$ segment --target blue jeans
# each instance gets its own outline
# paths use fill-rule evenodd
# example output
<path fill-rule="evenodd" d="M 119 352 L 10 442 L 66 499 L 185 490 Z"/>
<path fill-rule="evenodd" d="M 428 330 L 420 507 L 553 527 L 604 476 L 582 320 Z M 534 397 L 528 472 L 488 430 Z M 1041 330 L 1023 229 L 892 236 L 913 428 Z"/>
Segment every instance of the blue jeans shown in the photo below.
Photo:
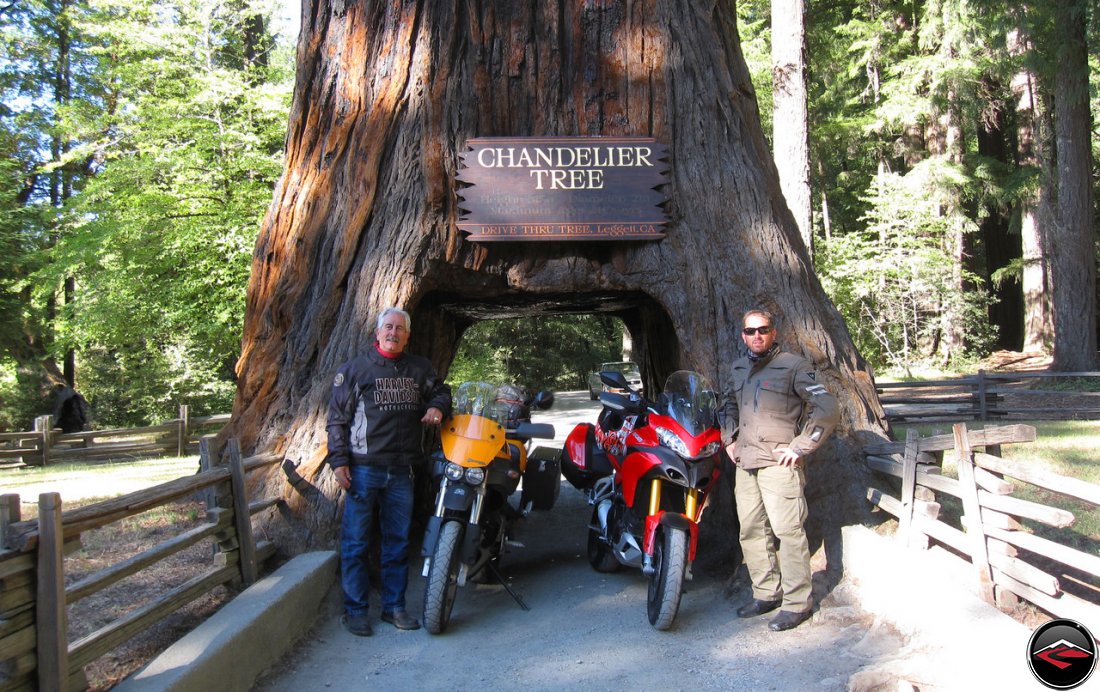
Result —
<path fill-rule="evenodd" d="M 346 491 L 340 544 L 342 581 L 345 612 L 351 616 L 367 613 L 370 585 L 368 562 L 375 505 L 378 506 L 381 537 L 381 590 L 382 612 L 387 613 L 405 609 L 405 594 L 408 578 L 409 535 L 413 505 L 413 484 L 409 467 L 354 466 L 350 467 L 351 487 Z"/>

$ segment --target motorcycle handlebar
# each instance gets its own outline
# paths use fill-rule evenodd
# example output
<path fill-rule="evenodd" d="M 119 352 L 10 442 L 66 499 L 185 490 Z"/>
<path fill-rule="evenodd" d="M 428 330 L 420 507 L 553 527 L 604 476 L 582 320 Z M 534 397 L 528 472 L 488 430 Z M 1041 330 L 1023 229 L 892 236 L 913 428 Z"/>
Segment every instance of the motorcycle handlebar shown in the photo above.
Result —
<path fill-rule="evenodd" d="M 611 392 L 603 392 L 599 394 L 599 401 L 604 407 L 620 412 L 639 413 L 652 406 L 649 402 L 639 395 L 635 393 L 627 394 L 619 394 Z"/>
<path fill-rule="evenodd" d="M 505 432 L 509 436 L 525 439 L 537 438 L 546 439 L 553 439 L 555 436 L 555 429 L 552 424 L 540 423 L 531 423 L 526 422 L 517 424 L 515 428 L 510 428 Z"/>

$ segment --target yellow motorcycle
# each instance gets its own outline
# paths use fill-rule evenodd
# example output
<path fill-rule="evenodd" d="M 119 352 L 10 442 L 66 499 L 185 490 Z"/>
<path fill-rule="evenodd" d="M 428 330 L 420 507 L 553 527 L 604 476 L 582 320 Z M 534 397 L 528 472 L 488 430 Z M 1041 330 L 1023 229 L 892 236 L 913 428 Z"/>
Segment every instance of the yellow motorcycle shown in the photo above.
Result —
<path fill-rule="evenodd" d="M 466 382 L 454 392 L 452 414 L 441 426 L 442 449 L 433 456 L 431 469 L 438 482 L 433 515 L 429 519 L 423 543 L 425 589 L 422 621 L 429 634 L 443 633 L 449 622 L 458 588 L 474 577 L 493 576 L 525 611 L 528 607 L 501 577 L 497 566 L 515 521 L 533 510 L 551 510 L 560 489 L 559 451 L 552 448 L 539 448 L 528 454 L 528 444 L 532 438 L 554 438 L 554 426 L 530 422 L 530 406 L 546 410 L 553 404 L 553 394 L 542 391 L 529 399 L 521 388 L 511 385 L 498 386 L 482 382 Z M 518 509 L 509 501 L 522 479 L 522 491 Z"/>

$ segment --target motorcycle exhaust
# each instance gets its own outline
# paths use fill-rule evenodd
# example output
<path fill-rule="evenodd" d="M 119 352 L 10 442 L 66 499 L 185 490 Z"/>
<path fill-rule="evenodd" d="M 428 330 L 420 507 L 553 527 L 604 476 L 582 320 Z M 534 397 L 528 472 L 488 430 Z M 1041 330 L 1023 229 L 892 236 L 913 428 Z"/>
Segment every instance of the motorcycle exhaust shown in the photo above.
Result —
<path fill-rule="evenodd" d="M 602 534 L 606 536 L 607 534 L 608 516 L 612 507 L 612 501 L 609 499 L 605 499 L 599 503 L 597 512 L 599 521 L 599 527 Z"/>

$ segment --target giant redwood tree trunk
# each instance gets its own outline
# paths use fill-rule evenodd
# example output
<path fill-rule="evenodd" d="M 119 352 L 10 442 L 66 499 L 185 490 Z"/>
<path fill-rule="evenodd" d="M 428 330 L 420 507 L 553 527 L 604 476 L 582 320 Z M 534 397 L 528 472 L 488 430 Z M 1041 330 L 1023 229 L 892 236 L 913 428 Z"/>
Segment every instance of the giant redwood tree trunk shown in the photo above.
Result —
<path fill-rule="evenodd" d="M 1053 86 L 1057 169 L 1056 194 L 1058 219 L 1052 235 L 1051 300 L 1055 337 L 1051 370 L 1067 372 L 1093 370 L 1097 364 L 1096 270 L 1095 255 L 1097 236 L 1094 220 L 1095 209 L 1092 184 L 1091 119 L 1088 91 L 1088 50 L 1085 3 L 1078 0 L 1060 0 L 1055 4 L 1062 43 L 1056 52 L 1057 70 L 1057 85 Z"/>
<path fill-rule="evenodd" d="M 732 3 L 545 0 L 539 3 L 315 0 L 303 14 L 296 90 L 287 143 L 286 167 L 255 249 L 233 422 L 225 434 L 239 437 L 247 453 L 277 451 L 297 465 L 295 486 L 276 471 L 265 482 L 285 495 L 289 511 L 272 524 L 295 529 L 283 536 L 287 549 L 330 544 L 337 532 L 339 493 L 323 461 L 325 403 L 337 365 L 371 346 L 377 311 L 392 303 L 413 314 L 410 351 L 426 355 L 445 373 L 464 329 L 481 319 L 557 313 L 607 312 L 621 317 L 630 331 L 647 387 L 659 387 L 670 372 L 684 367 L 701 371 L 728 393 L 731 363 L 739 353 L 739 317 L 748 307 L 764 306 L 779 315 L 782 343 L 817 362 L 827 385 L 841 396 L 846 414 L 828 459 L 815 464 L 810 494 L 817 513 L 852 518 L 865 506 L 857 437 L 881 431 L 882 415 L 867 367 L 853 347 L 845 326 L 815 278 L 794 221 L 783 203 L 772 158 L 761 132 L 757 103 L 739 47 Z M 669 147 L 668 237 L 648 242 L 469 243 L 459 230 L 455 178 L 460 152 L 471 137 L 584 136 L 650 136 Z M 730 498 L 723 492 L 708 509 L 714 540 L 734 544 Z"/>

